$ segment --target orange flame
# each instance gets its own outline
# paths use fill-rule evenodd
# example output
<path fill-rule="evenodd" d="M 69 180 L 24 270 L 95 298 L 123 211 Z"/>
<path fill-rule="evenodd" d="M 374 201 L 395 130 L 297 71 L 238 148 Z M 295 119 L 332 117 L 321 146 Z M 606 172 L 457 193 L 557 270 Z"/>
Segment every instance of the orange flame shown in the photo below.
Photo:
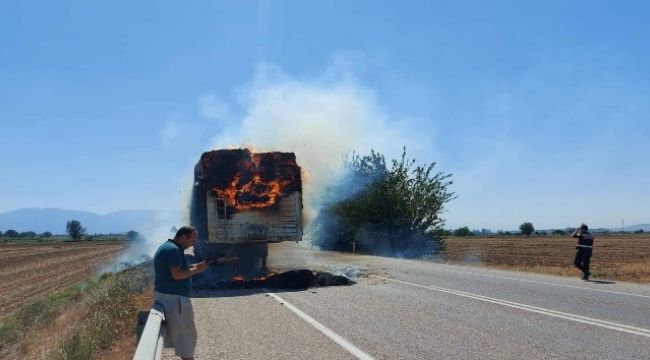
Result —
<path fill-rule="evenodd" d="M 280 198 L 294 191 L 301 191 L 301 177 L 300 168 L 296 163 L 295 155 L 291 153 L 272 152 L 268 153 L 252 153 L 247 149 L 239 149 L 237 150 L 217 150 L 204 153 L 195 169 L 195 180 L 211 192 L 213 196 L 224 200 L 226 205 L 237 210 L 260 209 L 270 207 L 276 204 Z"/>
<path fill-rule="evenodd" d="M 228 206 L 241 210 L 256 209 L 260 209 L 272 206 L 277 202 L 278 198 L 284 195 L 283 189 L 292 183 L 292 181 L 271 180 L 266 182 L 262 180 L 261 176 L 256 173 L 249 182 L 244 183 L 240 183 L 241 176 L 236 176 L 227 188 L 211 190 L 216 197 L 225 199 Z M 246 194 L 252 200 L 246 201 Z"/>

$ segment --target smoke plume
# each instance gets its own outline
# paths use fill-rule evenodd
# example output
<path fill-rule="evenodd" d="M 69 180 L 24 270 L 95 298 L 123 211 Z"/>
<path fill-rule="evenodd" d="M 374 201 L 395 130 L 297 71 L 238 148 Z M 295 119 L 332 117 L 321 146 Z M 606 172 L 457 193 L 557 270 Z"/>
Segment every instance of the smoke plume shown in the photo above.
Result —
<path fill-rule="evenodd" d="M 259 68 L 252 82 L 237 92 L 237 101 L 242 114 L 214 142 L 214 148 L 248 147 L 258 151 L 284 151 L 296 153 L 298 163 L 303 169 L 304 184 L 303 193 L 306 221 L 313 219 L 318 213 L 324 190 L 342 175 L 342 158 L 349 150 L 364 153 L 374 149 L 384 154 L 389 158 L 397 158 L 403 145 L 408 145 L 411 153 L 422 153 L 431 151 L 431 141 L 427 136 L 417 131 L 418 121 L 390 114 L 380 103 L 377 93 L 357 80 L 348 72 L 331 67 L 320 77 L 306 79 L 288 75 L 275 66 L 266 65 Z"/>

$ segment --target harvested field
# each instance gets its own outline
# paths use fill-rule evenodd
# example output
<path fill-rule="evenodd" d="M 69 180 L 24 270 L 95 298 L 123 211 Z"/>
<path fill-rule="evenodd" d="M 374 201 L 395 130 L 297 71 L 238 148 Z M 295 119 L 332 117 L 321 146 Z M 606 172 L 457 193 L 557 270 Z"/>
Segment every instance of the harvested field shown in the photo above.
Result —
<path fill-rule="evenodd" d="M 474 237 L 446 238 L 447 249 L 442 255 L 443 259 L 449 262 L 492 266 L 505 269 L 548 273 L 557 275 L 578 276 L 581 272 L 572 266 L 575 254 L 575 240 L 567 236 L 562 237 L 558 236 L 510 236 L 508 237 Z M 593 278 L 644 283 L 650 283 L 650 235 L 617 235 L 615 236 L 596 236 L 591 264 Z"/>
<path fill-rule="evenodd" d="M 57 290 L 86 279 L 96 274 L 98 270 L 114 261 L 124 248 L 124 244 L 120 242 L 82 242 L 84 243 L 27 244 L 0 244 L 0 316 L 12 311 L 30 299 Z"/>

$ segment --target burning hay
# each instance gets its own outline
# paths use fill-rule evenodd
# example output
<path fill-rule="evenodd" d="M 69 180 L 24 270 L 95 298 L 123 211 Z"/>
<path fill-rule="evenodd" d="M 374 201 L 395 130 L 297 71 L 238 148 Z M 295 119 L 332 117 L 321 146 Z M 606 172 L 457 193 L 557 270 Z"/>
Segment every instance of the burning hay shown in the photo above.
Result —
<path fill-rule="evenodd" d="M 194 182 L 190 207 L 190 222 L 197 230 L 197 240 L 194 246 L 194 255 L 198 261 L 205 260 L 234 262 L 239 273 L 248 273 L 266 269 L 266 261 L 268 254 L 268 244 L 286 241 L 301 241 L 303 233 L 302 226 L 302 193 L 301 168 L 297 165 L 295 154 L 278 152 L 254 153 L 247 149 L 223 149 L 204 152 L 195 167 Z"/>
<path fill-rule="evenodd" d="M 229 207 L 239 210 L 256 209 L 266 208 L 275 205 L 278 199 L 295 191 L 301 191 L 301 168 L 297 165 L 295 154 L 278 152 L 254 153 L 247 149 L 234 149 L 232 150 L 216 150 L 203 153 L 195 169 L 195 178 L 198 185 L 212 193 L 216 197 L 224 200 Z"/>

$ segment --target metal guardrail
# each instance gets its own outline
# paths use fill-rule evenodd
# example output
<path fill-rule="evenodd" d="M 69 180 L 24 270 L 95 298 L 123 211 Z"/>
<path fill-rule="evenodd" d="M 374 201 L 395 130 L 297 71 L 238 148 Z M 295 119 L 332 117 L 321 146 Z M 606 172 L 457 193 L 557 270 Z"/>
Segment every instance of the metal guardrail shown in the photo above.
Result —
<path fill-rule="evenodd" d="M 136 360 L 158 360 L 161 358 L 165 335 L 165 327 L 163 323 L 165 319 L 164 314 L 164 307 L 156 302 L 150 312 L 135 353 L 133 359 Z"/>

